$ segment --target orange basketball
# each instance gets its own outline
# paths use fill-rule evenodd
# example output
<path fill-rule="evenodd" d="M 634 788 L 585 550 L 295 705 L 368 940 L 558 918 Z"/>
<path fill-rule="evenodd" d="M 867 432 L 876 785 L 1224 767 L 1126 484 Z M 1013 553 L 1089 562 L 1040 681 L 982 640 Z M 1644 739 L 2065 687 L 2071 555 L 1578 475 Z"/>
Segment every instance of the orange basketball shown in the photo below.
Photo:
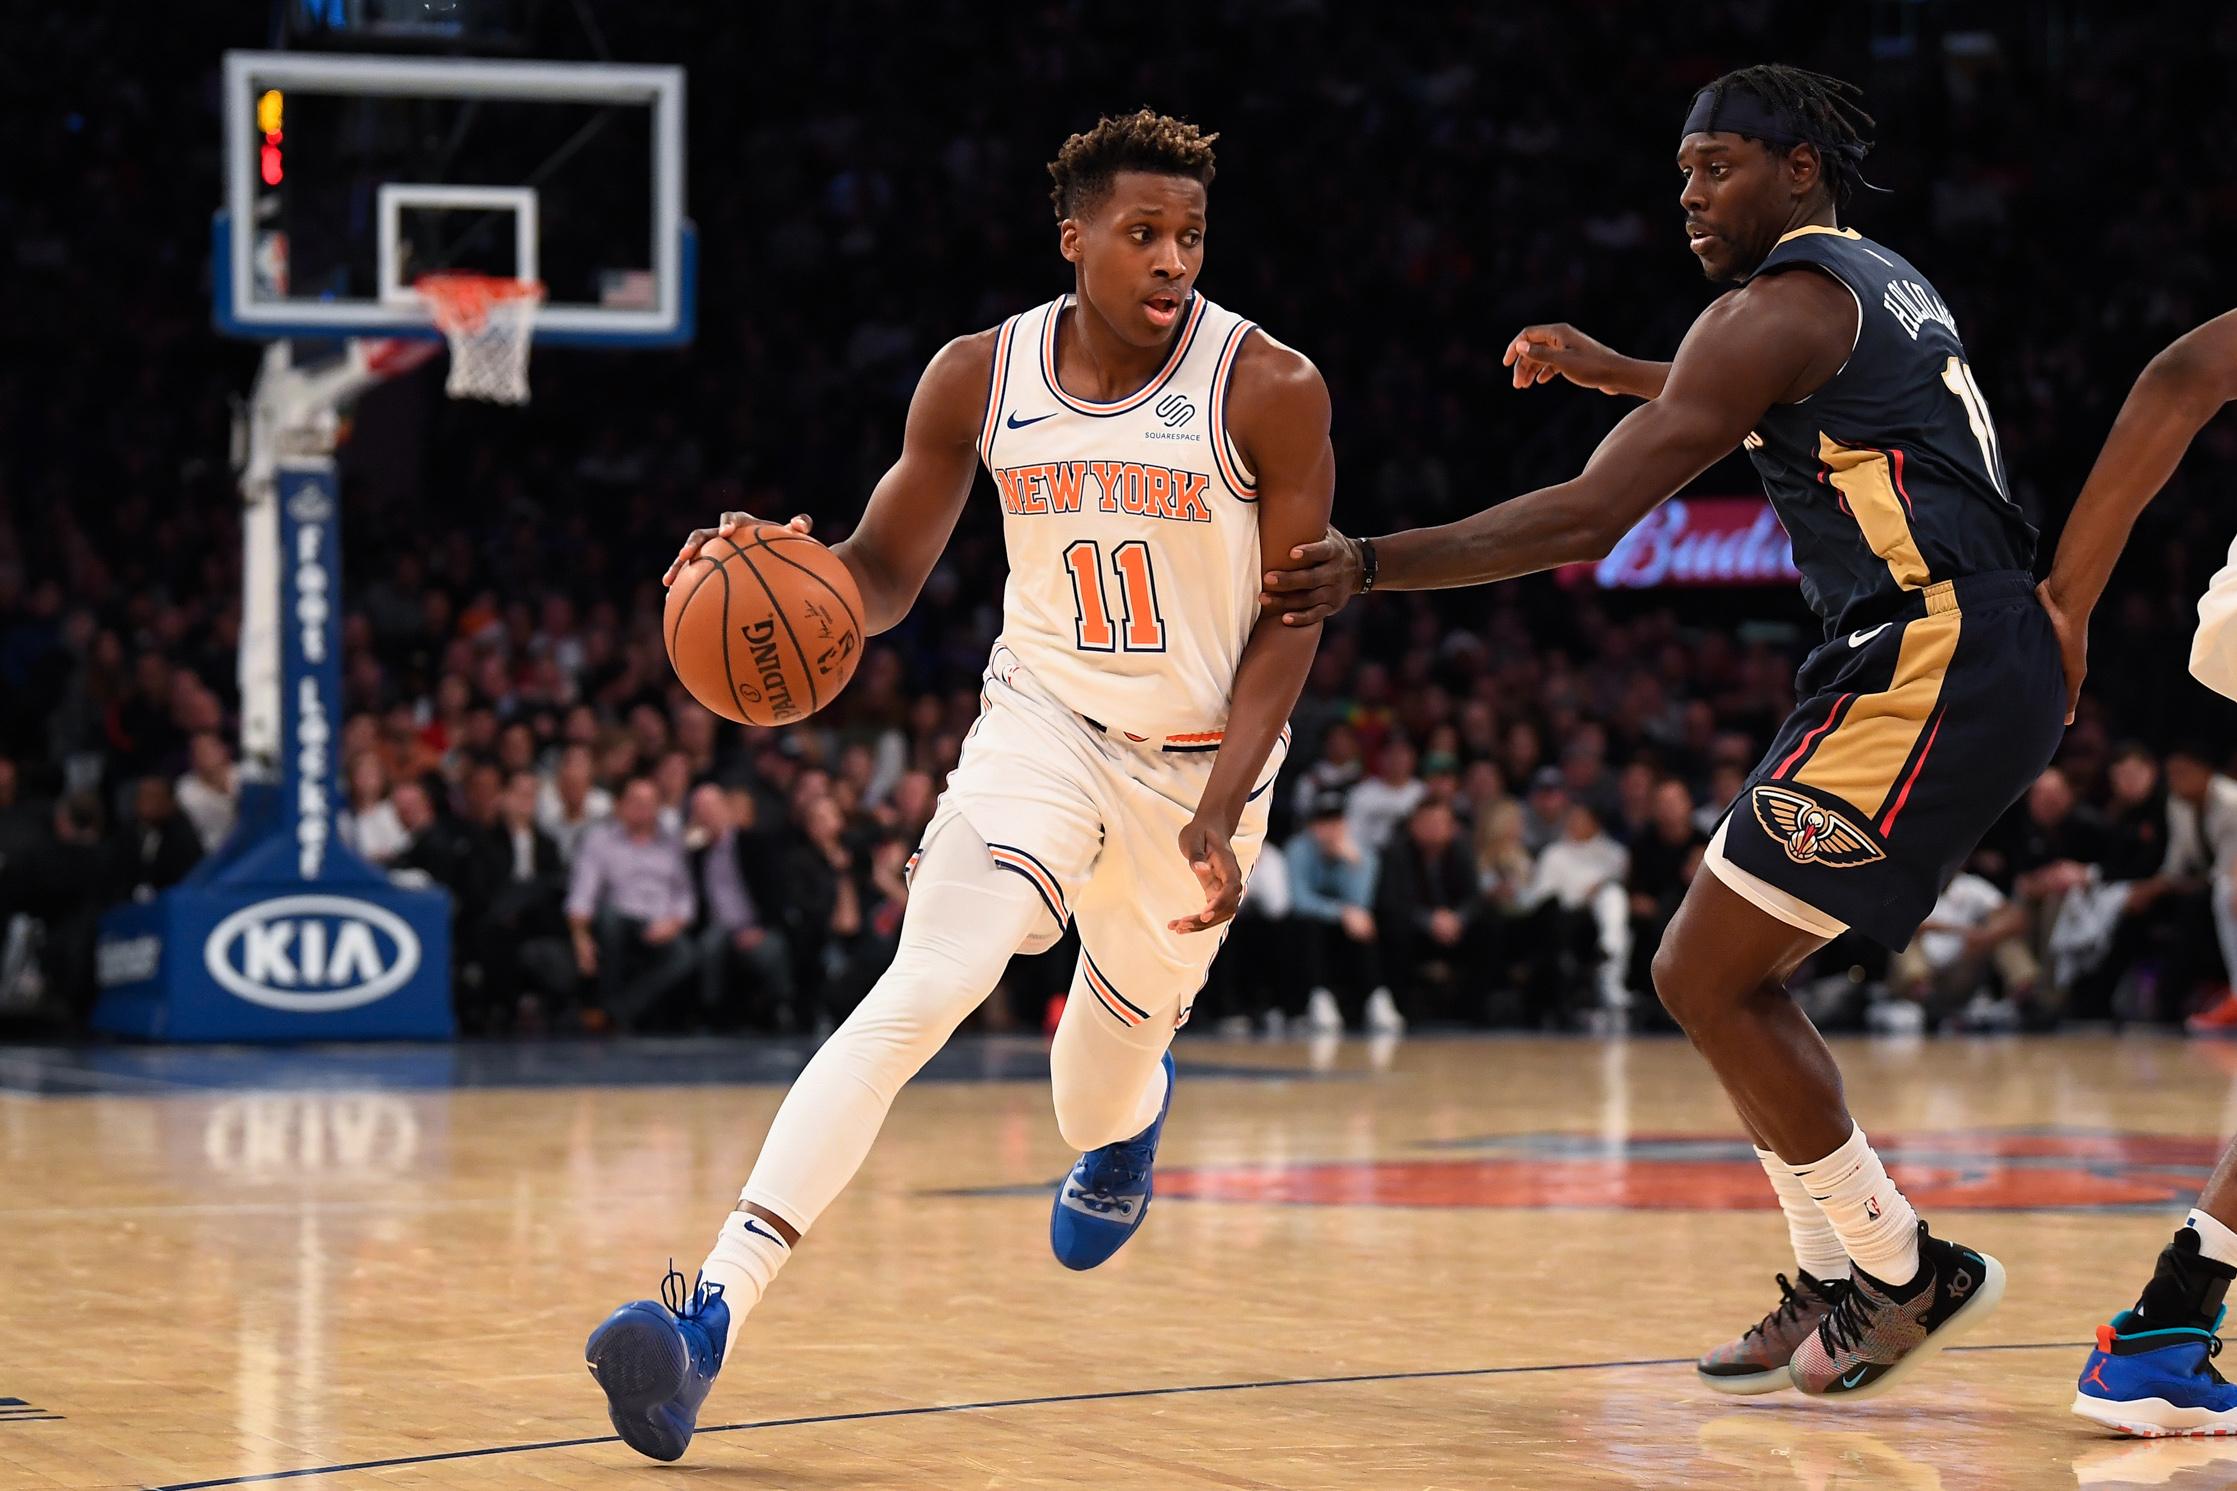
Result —
<path fill-rule="evenodd" d="M 864 639 L 859 591 L 842 562 L 814 539 L 780 526 L 756 525 L 708 542 L 668 589 L 663 626 L 668 655 L 679 678 L 701 705 L 732 721 L 768 726 L 796 723 L 830 703 L 846 685 L 860 660 Z"/>

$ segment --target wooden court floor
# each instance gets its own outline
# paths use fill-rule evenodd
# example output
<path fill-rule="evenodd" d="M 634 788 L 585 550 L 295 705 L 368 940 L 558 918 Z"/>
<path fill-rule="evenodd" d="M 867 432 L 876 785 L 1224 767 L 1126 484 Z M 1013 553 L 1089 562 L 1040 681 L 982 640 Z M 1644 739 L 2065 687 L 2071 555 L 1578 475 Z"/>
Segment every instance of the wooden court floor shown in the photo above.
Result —
<path fill-rule="evenodd" d="M 1069 1162 L 1048 1113 L 1042 1052 L 1031 1042 L 962 1044 L 902 1096 L 877 1152 L 751 1321 L 680 1466 L 653 1466 L 613 1441 L 579 1355 L 583 1336 L 613 1304 L 654 1291 L 667 1257 L 693 1265 L 743 1177 L 798 1051 L 706 1047 L 272 1053 L 0 1052 L 0 1491 L 109 1487 L 497 1488 L 1493 1488 L 2237 1486 L 2237 1443 L 2103 1438 L 2065 1411 L 2093 1324 L 2127 1302 L 2236 1119 L 2237 1049 L 2142 1037 L 1844 1045 L 1851 1098 L 1897 1175 L 1941 1229 L 2004 1257 L 2012 1293 L 1978 1338 L 1887 1398 L 1842 1411 L 1779 1396 L 1728 1401 L 1696 1386 L 1688 1359 L 1768 1306 L 1784 1235 L 1721 1099 L 1683 1043 L 1451 1039 L 1313 1049 L 1189 1037 L 1150 1223 L 1112 1266 L 1073 1276 L 1047 1254 L 1048 1187 Z"/>

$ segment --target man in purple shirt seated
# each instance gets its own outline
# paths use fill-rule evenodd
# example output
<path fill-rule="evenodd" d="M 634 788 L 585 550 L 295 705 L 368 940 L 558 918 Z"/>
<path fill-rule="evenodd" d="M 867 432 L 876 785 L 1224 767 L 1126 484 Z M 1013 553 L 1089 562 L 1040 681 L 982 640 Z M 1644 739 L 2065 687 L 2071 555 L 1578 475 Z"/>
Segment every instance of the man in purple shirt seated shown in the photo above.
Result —
<path fill-rule="evenodd" d="M 708 782 L 691 792 L 685 843 L 702 911 L 698 933 L 702 1007 L 722 1026 L 750 1021 L 788 1031 L 798 1022 L 790 947 L 776 923 L 777 908 L 769 895 L 757 895 L 747 857 L 756 850 L 751 829 L 752 798 L 741 791 L 735 800 L 719 786 Z"/>
<path fill-rule="evenodd" d="M 601 1009 L 617 1028 L 630 1029 L 661 1000 L 690 979 L 698 962 L 696 945 L 684 934 L 696 916 L 697 902 L 681 839 L 662 834 L 657 827 L 659 800 L 651 780 L 639 777 L 626 784 L 614 817 L 587 830 L 575 859 L 566 907 L 578 966 L 586 979 L 595 980 Z"/>

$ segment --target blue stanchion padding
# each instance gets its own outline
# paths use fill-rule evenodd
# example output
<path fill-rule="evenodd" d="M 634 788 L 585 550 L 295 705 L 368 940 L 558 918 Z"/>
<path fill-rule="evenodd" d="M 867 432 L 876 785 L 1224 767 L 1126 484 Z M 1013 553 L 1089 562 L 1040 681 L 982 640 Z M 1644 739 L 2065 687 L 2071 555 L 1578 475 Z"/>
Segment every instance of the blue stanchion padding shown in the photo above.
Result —
<path fill-rule="evenodd" d="M 342 783 L 338 753 L 342 725 L 339 502 L 332 460 L 283 461 L 279 469 L 281 754 L 277 783 L 245 786 L 236 833 L 181 884 L 148 901 L 115 908 L 101 919 L 96 969 L 102 992 L 92 1023 L 103 1031 L 151 1039 L 230 1042 L 448 1038 L 454 1031 L 450 992 L 450 901 L 441 891 L 402 887 L 341 843 L 334 830 Z"/>

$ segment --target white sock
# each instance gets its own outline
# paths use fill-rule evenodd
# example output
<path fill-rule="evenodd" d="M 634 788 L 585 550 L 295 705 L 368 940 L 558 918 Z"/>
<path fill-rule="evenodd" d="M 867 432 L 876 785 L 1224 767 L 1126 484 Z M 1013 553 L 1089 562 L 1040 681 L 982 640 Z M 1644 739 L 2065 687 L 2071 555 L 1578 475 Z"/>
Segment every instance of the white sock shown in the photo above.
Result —
<path fill-rule="evenodd" d="M 1788 1229 L 1797 1267 L 1823 1283 L 1848 1278 L 1851 1264 L 1829 1220 L 1792 1170 L 1773 1152 L 1759 1148 L 1754 1150 L 1778 1198 Z"/>
<path fill-rule="evenodd" d="M 1839 1148 L 1821 1159 L 1792 1167 L 1795 1175 L 1822 1210 L 1849 1258 L 1874 1280 L 1899 1288 L 1915 1280 L 1920 1270 L 1916 1213 L 1888 1176 L 1860 1128 L 1853 1128 L 1850 1137 Z"/>
<path fill-rule="evenodd" d="M 700 1267 L 701 1281 L 722 1286 L 729 1311 L 729 1333 L 725 1345 L 725 1361 L 742 1325 L 792 1251 L 767 1220 L 740 1209 L 728 1216 L 713 1249 Z"/>
<path fill-rule="evenodd" d="M 2237 1231 L 2201 1210 L 2193 1208 L 2186 1219 L 2185 1225 L 2199 1234 L 2201 1256 L 2231 1267 L 2237 1267 Z"/>

